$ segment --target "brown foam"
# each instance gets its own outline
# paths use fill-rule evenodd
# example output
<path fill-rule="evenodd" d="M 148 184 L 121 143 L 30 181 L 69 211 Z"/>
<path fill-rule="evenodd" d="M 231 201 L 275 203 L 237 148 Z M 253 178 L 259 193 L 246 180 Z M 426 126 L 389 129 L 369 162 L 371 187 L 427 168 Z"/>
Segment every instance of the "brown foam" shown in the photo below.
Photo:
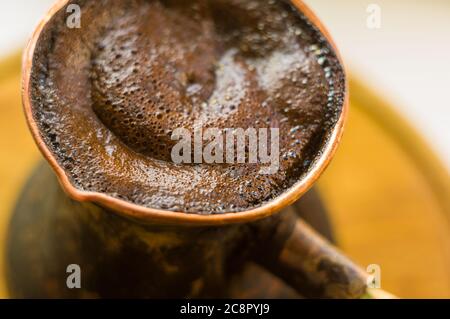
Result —
<path fill-rule="evenodd" d="M 335 122 L 343 104 L 344 82 L 343 71 L 330 47 L 304 17 L 282 1 L 172 1 L 132 1 L 105 0 L 79 2 L 82 8 L 82 29 L 68 29 L 65 25 L 65 12 L 59 13 L 39 39 L 33 70 L 33 110 L 46 141 L 77 187 L 81 189 L 106 193 L 144 206 L 197 213 L 215 213 L 247 210 L 273 198 L 292 186 L 307 171 Z M 223 128 L 275 127 L 280 129 L 280 171 L 272 175 L 259 175 L 260 164 L 176 165 L 171 161 L 170 152 L 175 142 L 171 140 L 171 132 L 178 127 L 192 129 L 198 126 Z"/>

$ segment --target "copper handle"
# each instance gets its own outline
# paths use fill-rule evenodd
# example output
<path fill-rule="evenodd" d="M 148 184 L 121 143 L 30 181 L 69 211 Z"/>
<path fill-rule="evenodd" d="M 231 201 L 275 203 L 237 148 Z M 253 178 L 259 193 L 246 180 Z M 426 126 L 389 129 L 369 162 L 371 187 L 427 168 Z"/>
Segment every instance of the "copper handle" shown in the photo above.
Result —
<path fill-rule="evenodd" d="M 367 292 L 367 281 L 368 275 L 360 268 L 308 225 L 293 214 L 285 214 L 281 219 L 274 233 L 264 239 L 264 253 L 260 253 L 256 259 L 260 264 L 294 288 L 303 296 L 311 298 L 362 298 Z"/>

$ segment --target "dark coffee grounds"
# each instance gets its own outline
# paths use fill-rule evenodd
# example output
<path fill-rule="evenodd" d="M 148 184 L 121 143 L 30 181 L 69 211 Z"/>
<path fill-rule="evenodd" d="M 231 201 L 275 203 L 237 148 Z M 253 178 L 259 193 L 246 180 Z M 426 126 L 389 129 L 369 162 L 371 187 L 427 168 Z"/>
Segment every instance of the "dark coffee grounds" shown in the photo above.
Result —
<path fill-rule="evenodd" d="M 105 193 L 147 207 L 205 214 L 241 211 L 256 207 L 278 196 L 302 178 L 320 152 L 341 111 L 345 87 L 344 73 L 331 47 L 314 27 L 286 1 L 200 0 L 192 1 L 94 0 L 74 2 L 81 6 L 81 29 L 71 29 L 66 26 L 67 14 L 63 8 L 50 22 L 38 41 L 32 71 L 32 109 L 45 141 L 76 187 L 83 190 Z M 174 128 L 193 129 L 198 126 L 220 128 L 280 128 L 280 168 L 276 174 L 263 175 L 258 172 L 262 164 L 174 164 L 170 154 L 175 141 L 170 140 Z"/>

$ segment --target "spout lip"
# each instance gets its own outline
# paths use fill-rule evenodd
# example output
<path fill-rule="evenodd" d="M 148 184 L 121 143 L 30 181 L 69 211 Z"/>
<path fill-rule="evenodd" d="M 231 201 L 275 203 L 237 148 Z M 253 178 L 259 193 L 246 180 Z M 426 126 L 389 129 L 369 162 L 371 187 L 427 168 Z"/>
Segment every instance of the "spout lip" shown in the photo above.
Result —
<path fill-rule="evenodd" d="M 31 97 L 31 74 L 33 67 L 33 57 L 35 49 L 41 34 L 47 24 L 52 18 L 57 13 L 67 4 L 69 0 L 58 0 L 40 22 L 34 32 L 24 52 L 22 64 L 22 95 L 23 107 L 28 126 L 39 149 L 54 171 L 64 191 L 75 201 L 96 203 L 121 215 L 147 223 L 153 223 L 175 225 L 209 226 L 251 222 L 271 215 L 292 204 L 310 189 L 329 164 L 335 153 L 342 137 L 349 107 L 348 79 L 345 77 L 345 97 L 339 117 L 324 147 L 320 158 L 314 163 L 312 168 L 303 178 L 282 194 L 274 199 L 255 208 L 245 211 L 212 215 L 190 214 L 182 212 L 175 212 L 140 206 L 111 196 L 103 193 L 80 190 L 73 185 L 69 177 L 45 143 L 41 135 L 36 120 L 33 115 Z M 333 49 L 343 69 L 345 75 L 345 66 L 336 46 L 329 33 L 314 13 L 300 0 L 291 0 L 292 4 L 321 32 Z"/>

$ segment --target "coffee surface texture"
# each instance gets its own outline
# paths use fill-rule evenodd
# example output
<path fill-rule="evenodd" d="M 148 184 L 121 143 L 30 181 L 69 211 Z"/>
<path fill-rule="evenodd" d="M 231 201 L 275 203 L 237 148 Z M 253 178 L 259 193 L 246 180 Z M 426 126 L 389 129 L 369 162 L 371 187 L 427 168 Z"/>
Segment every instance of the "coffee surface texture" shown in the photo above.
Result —
<path fill-rule="evenodd" d="M 42 32 L 36 45 L 31 74 L 31 93 L 32 114 L 38 125 L 42 138 L 75 187 L 81 190 L 102 193 L 145 207 L 197 214 L 215 214 L 246 211 L 271 201 L 301 180 L 319 157 L 342 111 L 345 92 L 345 74 L 333 49 L 322 34 L 288 1 L 214 0 L 146 0 L 88 0 L 72 2 L 80 5 L 80 28 L 68 27 L 69 14 L 64 7 L 55 15 Z M 267 146 L 270 154 L 271 129 L 278 129 L 279 162 L 276 171 L 263 174 L 261 169 L 271 164 L 260 160 L 250 161 L 252 145 L 245 145 L 245 162 L 238 162 L 238 153 L 221 163 L 194 160 L 190 163 L 174 162 L 172 153 L 179 140 L 173 138 L 174 131 L 179 128 L 191 133 L 193 145 L 195 133 L 213 129 L 223 133 L 222 151 L 226 144 L 226 132 L 268 129 Z M 203 136 L 201 148 L 206 151 L 210 141 Z"/>

